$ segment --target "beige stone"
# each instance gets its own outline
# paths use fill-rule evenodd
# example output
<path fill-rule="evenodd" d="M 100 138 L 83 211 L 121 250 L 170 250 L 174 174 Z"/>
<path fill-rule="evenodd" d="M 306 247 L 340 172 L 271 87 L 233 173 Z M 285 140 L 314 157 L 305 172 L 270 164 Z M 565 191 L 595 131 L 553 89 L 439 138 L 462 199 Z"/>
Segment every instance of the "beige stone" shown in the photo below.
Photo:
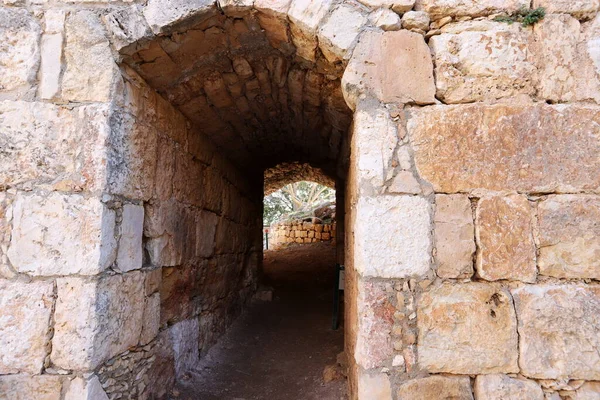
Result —
<path fill-rule="evenodd" d="M 581 387 L 576 390 L 575 396 L 572 397 L 573 400 L 600 400 L 600 382 L 585 382 Z"/>
<path fill-rule="evenodd" d="M 415 3 L 415 0 L 358 0 L 363 4 L 371 8 L 387 8 L 392 10 L 397 13 L 403 13 L 408 11 L 412 9 Z"/>
<path fill-rule="evenodd" d="M 158 334 L 160 326 L 160 293 L 155 293 L 147 298 L 146 297 L 143 318 L 143 324 L 140 339 L 140 344 L 144 345 L 152 341 Z"/>
<path fill-rule="evenodd" d="M 66 369 L 81 370 L 94 369 L 103 362 L 137 344 L 142 330 L 144 307 L 144 275 L 139 270 L 122 275 L 107 276 L 97 280 L 90 280 L 74 277 L 57 279 L 58 297 L 56 304 L 54 334 L 52 345 L 51 361 L 57 367 Z"/>
<path fill-rule="evenodd" d="M 568 284 L 558 285 L 546 284 L 526 286 L 512 290 L 518 321 L 520 358 L 519 356 L 520 374 L 531 378 L 548 379 L 575 379 L 600 380 L 600 338 L 597 333 L 600 328 L 600 289 L 595 286 Z"/>
<path fill-rule="evenodd" d="M 369 20 L 373 25 L 378 27 L 386 31 L 393 31 L 400 30 L 402 26 L 400 17 L 396 13 L 391 10 L 385 8 L 381 8 L 376 10 L 369 15 Z"/>
<path fill-rule="evenodd" d="M 150 0 L 144 9 L 143 13 L 150 27 L 155 34 L 165 34 L 192 24 L 201 22 L 217 14 L 218 11 L 213 0 Z"/>
<path fill-rule="evenodd" d="M 392 180 L 389 187 L 389 192 L 392 193 L 417 194 L 421 194 L 422 190 L 420 184 L 415 177 L 412 171 L 399 171 L 396 175 Z"/>
<path fill-rule="evenodd" d="M 425 31 L 429 29 L 430 20 L 429 16 L 426 12 L 420 11 L 410 11 L 405 13 L 402 17 L 402 28 L 410 30 L 415 29 Z"/>
<path fill-rule="evenodd" d="M 436 191 L 445 193 L 466 192 L 479 188 L 493 190 L 508 190 L 541 192 L 593 190 L 600 188 L 600 175 L 595 173 L 600 167 L 600 161 L 596 156 L 600 150 L 600 143 L 597 139 L 600 131 L 595 120 L 598 111 L 597 107 L 578 105 L 489 105 L 475 104 L 458 106 L 437 106 L 411 111 L 407 126 L 414 148 L 414 160 L 421 177 L 432 183 Z M 455 146 L 458 141 L 462 146 Z"/>
<path fill-rule="evenodd" d="M 430 373 L 443 372 L 457 374 L 485 374 L 503 372 L 518 372 L 518 346 L 517 323 L 510 293 L 497 285 L 481 283 L 453 284 L 446 283 L 425 292 L 417 302 L 418 348 L 419 366 Z"/>
<path fill-rule="evenodd" d="M 544 7 L 547 14 L 570 14 L 579 19 L 589 19 L 595 16 L 600 6 L 600 1 L 596 0 L 533 0 L 532 4 L 532 8 Z"/>
<path fill-rule="evenodd" d="M 361 372 L 359 375 L 357 384 L 358 398 L 363 398 L 373 400 L 392 400 L 392 392 L 390 380 L 387 374 L 383 373 L 373 373 Z"/>
<path fill-rule="evenodd" d="M 77 377 L 70 381 L 64 400 L 107 400 L 109 399 L 106 393 L 102 387 L 98 377 L 95 375 L 87 379 Z"/>
<path fill-rule="evenodd" d="M 367 21 L 367 17 L 358 8 L 351 5 L 341 4 L 333 10 L 325 22 L 321 26 L 318 32 L 319 46 L 326 58 L 331 62 L 348 59 L 351 51 L 363 26 Z"/>
<path fill-rule="evenodd" d="M 135 4 L 128 7 L 114 10 L 104 17 L 104 21 L 111 37 L 111 41 L 116 50 L 122 53 L 127 54 L 133 51 L 130 47 L 135 47 L 135 43 L 151 37 L 152 32 L 143 15 L 141 6 Z"/>
<path fill-rule="evenodd" d="M 63 377 L 54 375 L 38 375 L 34 376 L 22 375 L 7 375 L 5 376 L 0 376 L 0 398 L 8 400 L 61 400 L 62 396 L 61 392 L 63 384 Z"/>
<path fill-rule="evenodd" d="M 132 204 L 124 204 L 122 212 L 122 217 L 120 225 L 120 232 L 119 245 L 117 255 L 117 267 L 123 272 L 127 272 L 132 270 L 141 268 L 143 260 L 143 250 L 142 239 L 144 216 L 144 207 Z"/>
<path fill-rule="evenodd" d="M 267 14 L 272 15 L 283 16 L 287 15 L 287 10 L 288 12 L 292 0 L 254 0 L 254 7 L 258 10 Z"/>
<path fill-rule="evenodd" d="M 477 205 L 476 218 L 476 237 L 479 249 L 477 256 L 476 268 L 479 276 L 484 279 L 492 281 L 499 280 L 518 280 L 531 283 L 536 280 L 536 247 L 533 239 L 531 207 L 526 197 L 522 195 L 512 195 L 504 197 L 498 196 L 481 198 Z"/>
<path fill-rule="evenodd" d="M 549 197 L 540 203 L 538 207 L 539 241 L 539 253 L 538 262 L 540 274 L 562 278 L 585 278 L 600 279 L 600 198 L 596 196 L 558 195 Z"/>
<path fill-rule="evenodd" d="M 62 80 L 62 98 L 67 101 L 80 102 L 106 102 L 110 100 L 119 72 L 112 55 L 108 39 L 103 25 L 98 16 L 93 11 L 79 11 L 68 14 L 65 25 L 65 46 L 64 50 L 65 68 Z"/>
<path fill-rule="evenodd" d="M 51 335 L 50 326 L 51 315 L 54 303 L 53 283 L 41 281 L 28 283 L 0 279 L 0 346 L 3 350 L 0 354 L 0 374 L 14 374 L 19 373 L 38 374 L 42 372 L 49 345 Z M 0 380 L 0 389 L 2 384 Z"/>
<path fill-rule="evenodd" d="M 398 400 L 440 400 L 444 399 L 463 400 L 472 400 L 473 398 L 471 391 L 470 381 L 469 377 L 429 376 L 431 377 L 410 380 L 401 384 L 398 390 Z"/>
<path fill-rule="evenodd" d="M 254 4 L 254 0 L 219 0 L 218 2 L 219 6 L 227 16 L 238 18 L 244 17 L 252 8 Z"/>
<path fill-rule="evenodd" d="M 441 35 L 433 36 L 429 42 L 434 57 L 437 97 L 447 103 L 463 103 L 509 97 L 521 94 L 533 95 L 535 91 L 535 79 L 536 68 L 528 58 L 528 32 L 518 24 L 509 25 L 505 23 L 489 21 L 469 21 L 445 26 Z"/>
<path fill-rule="evenodd" d="M 446 0 L 442 1 L 436 0 L 416 0 L 415 9 L 425 11 L 431 15 L 432 19 L 438 19 L 447 16 L 479 16 L 492 14 L 502 12 L 510 13 L 521 8 L 529 8 L 530 4 L 530 0 Z"/>
<path fill-rule="evenodd" d="M 40 29 L 38 21 L 25 9 L 2 7 L 0 11 L 0 63 L 0 99 L 16 99 L 32 97 L 40 60 L 40 52 L 38 43 L 40 35 Z"/>
<path fill-rule="evenodd" d="M 41 42 L 41 61 L 39 73 L 40 82 L 38 89 L 39 96 L 43 99 L 54 99 L 60 92 L 60 80 L 62 69 L 62 53 L 64 29 L 64 25 L 66 13 L 64 10 L 47 10 L 44 16 L 44 23 L 45 27 Z"/>
<path fill-rule="evenodd" d="M 342 78 L 342 87 L 346 101 L 352 108 L 356 108 L 356 103 L 360 94 L 372 94 L 384 103 L 403 103 L 430 104 L 435 102 L 435 86 L 433 76 L 433 65 L 429 48 L 426 44 L 422 35 L 403 30 L 380 33 L 375 31 L 368 31 L 362 34 Z M 396 78 L 403 75 L 403 79 Z"/>
<path fill-rule="evenodd" d="M 73 274 L 92 275 L 102 272 L 114 262 L 116 250 L 116 241 L 114 237 L 115 213 L 93 197 L 89 198 L 79 195 L 65 195 L 53 192 L 45 196 L 34 194 L 18 194 L 13 207 L 13 231 L 8 256 L 13 267 L 19 272 L 44 276 Z"/>
<path fill-rule="evenodd" d="M 437 270 L 437 275 L 443 278 L 470 278 L 473 274 L 473 256 L 475 252 L 474 227 L 471 204 L 467 196 L 461 195 L 436 195 L 436 207 L 434 220 L 435 226 L 435 239 Z"/>
<path fill-rule="evenodd" d="M 0 193 L 0 279 L 9 279 L 15 277 L 16 273 L 9 263 L 7 253 L 8 248 L 12 234 L 12 205 L 14 197 L 4 192 Z"/>
<path fill-rule="evenodd" d="M 317 44 L 316 34 L 320 23 L 327 14 L 332 5 L 332 0 L 292 0 L 288 13 L 289 18 L 292 23 L 290 27 L 292 35 L 293 42 L 297 49 L 297 55 L 309 61 L 314 61 Z"/>
<path fill-rule="evenodd" d="M 431 205 L 425 198 L 414 196 L 403 196 L 381 195 L 377 197 L 360 197 L 356 206 L 356 219 L 354 225 L 354 233 L 358 239 L 354 247 L 354 266 L 358 273 L 365 276 L 388 278 L 402 278 L 414 276 L 422 276 L 430 270 L 431 248 Z"/>
<path fill-rule="evenodd" d="M 480 375 L 476 377 L 474 387 L 474 392 L 476 400 L 494 400 L 498 399 L 515 400 L 523 399 L 536 400 L 544 400 L 544 394 L 540 385 L 533 381 L 522 379 L 515 379 L 503 374 L 493 374 L 489 375 Z"/>

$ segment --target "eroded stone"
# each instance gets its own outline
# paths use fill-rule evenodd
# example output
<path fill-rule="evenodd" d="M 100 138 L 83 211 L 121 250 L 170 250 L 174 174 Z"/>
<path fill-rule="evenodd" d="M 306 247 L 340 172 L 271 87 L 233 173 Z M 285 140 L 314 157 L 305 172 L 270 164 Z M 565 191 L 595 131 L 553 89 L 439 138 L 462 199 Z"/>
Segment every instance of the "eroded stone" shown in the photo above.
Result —
<path fill-rule="evenodd" d="M 32 399 L 41 400 L 62 400 L 61 393 L 64 377 L 53 375 L 38 375 L 34 376 L 20 375 L 8 375 L 6 376 L 0 376 L 0 393 L 4 399 L 19 400 L 28 400 Z"/>
<path fill-rule="evenodd" d="M 474 392 L 476 400 L 517 399 L 544 400 L 544 394 L 540 385 L 533 381 L 522 379 L 515 379 L 503 374 L 492 374 L 488 375 L 480 375 L 476 377 L 474 387 Z"/>
<path fill-rule="evenodd" d="M 120 233 L 119 246 L 117 254 L 117 266 L 121 271 L 126 272 L 141 268 L 143 260 L 143 251 L 142 238 L 144 219 L 144 207 L 132 204 L 125 204 L 123 207 L 121 224 L 120 225 Z"/>
<path fill-rule="evenodd" d="M 430 376 L 425 378 L 410 380 L 401 384 L 398 391 L 398 400 L 421 400 L 442 399 L 471 400 L 473 399 L 469 377 Z"/>
<path fill-rule="evenodd" d="M 438 19 L 447 16 L 472 16 L 472 17 L 492 14 L 502 12 L 511 13 L 522 8 L 529 8 L 530 4 L 530 0 L 448 0 L 444 1 L 434 0 L 416 0 L 415 9 L 425 11 L 431 15 L 432 19 Z"/>
<path fill-rule="evenodd" d="M 181 28 L 199 23 L 217 14 L 218 11 L 213 0 L 150 0 L 144 9 L 143 13 L 150 27 L 155 34 L 165 34 Z"/>
<path fill-rule="evenodd" d="M 570 14 L 579 19 L 589 19 L 595 16 L 600 6 L 600 1 L 596 0 L 533 0 L 532 4 L 532 8 L 544 7 L 547 14 Z"/>
<path fill-rule="evenodd" d="M 320 28 L 318 34 L 320 48 L 327 59 L 332 62 L 348 58 L 351 50 L 363 26 L 367 22 L 367 17 L 359 10 L 354 6 L 342 4 L 333 10 L 331 14 L 324 24 Z"/>

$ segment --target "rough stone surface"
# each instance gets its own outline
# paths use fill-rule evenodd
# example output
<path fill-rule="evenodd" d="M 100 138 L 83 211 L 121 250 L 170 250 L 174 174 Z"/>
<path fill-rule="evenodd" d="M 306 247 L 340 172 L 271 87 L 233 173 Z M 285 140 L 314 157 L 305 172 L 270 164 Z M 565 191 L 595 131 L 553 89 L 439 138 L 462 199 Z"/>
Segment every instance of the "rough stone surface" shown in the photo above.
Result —
<path fill-rule="evenodd" d="M 600 198 L 593 196 L 559 195 L 549 197 L 538 205 L 539 243 L 539 253 L 538 262 L 540 274 L 562 278 L 585 278 L 600 279 Z"/>
<path fill-rule="evenodd" d="M 369 19 L 372 24 L 386 31 L 393 31 L 400 30 L 402 26 L 401 20 L 399 16 L 394 12 L 388 9 L 380 8 L 369 15 Z"/>
<path fill-rule="evenodd" d="M 402 16 L 402 28 L 411 30 L 414 29 L 425 31 L 429 29 L 430 20 L 429 16 L 426 12 L 418 11 L 409 11 Z"/>
<path fill-rule="evenodd" d="M 436 195 L 436 207 L 434 220 L 435 226 L 435 239 L 437 270 L 437 275 L 442 278 L 467 278 L 473 275 L 473 256 L 475 252 L 474 227 L 471 204 L 467 196 L 461 195 Z"/>
<path fill-rule="evenodd" d="M 416 0 L 415 9 L 425 11 L 429 13 L 433 19 L 438 19 L 447 16 L 479 16 L 492 14 L 504 11 L 509 13 L 522 8 L 529 8 L 530 4 L 530 0 L 441 0 Z"/>
<path fill-rule="evenodd" d="M 424 275 L 430 269 L 431 247 L 431 205 L 425 198 L 413 196 L 402 196 L 383 195 L 376 197 L 361 197 L 356 206 L 356 219 L 354 225 L 355 236 L 362 239 L 355 244 L 354 255 L 354 264 L 357 271 L 364 276 L 388 278 L 400 278 Z"/>
<path fill-rule="evenodd" d="M 8 281 L 0 279 L 0 346 L 3 350 L 0 354 L 0 374 L 9 374 L 22 373 L 37 374 L 41 373 L 48 350 L 50 335 L 50 320 L 54 302 L 54 291 L 52 282 L 37 282 L 25 283 L 17 281 Z"/>
<path fill-rule="evenodd" d="M 117 265 L 120 271 L 125 272 L 141 268 L 143 260 L 143 253 L 142 240 L 144 217 L 144 207 L 137 205 L 127 204 L 123 206 L 121 225 L 120 223 L 120 233 L 119 246 L 117 254 Z"/>
<path fill-rule="evenodd" d="M 111 36 L 112 43 L 116 50 L 125 53 L 129 53 L 128 46 L 142 40 L 150 37 L 152 33 L 142 13 L 142 8 L 138 5 L 131 5 L 133 6 L 112 11 L 104 19 L 107 29 Z"/>
<path fill-rule="evenodd" d="M 471 400 L 473 399 L 469 377 L 429 376 L 431 377 L 410 380 L 401 384 L 398 391 L 398 400 L 425 400 L 440 399 Z"/>
<path fill-rule="evenodd" d="M 359 34 L 363 25 L 367 22 L 367 17 L 354 6 L 343 4 L 334 9 L 329 17 L 321 27 L 318 34 L 320 48 L 327 59 L 332 62 L 348 58 L 349 53 Z"/>
<path fill-rule="evenodd" d="M 528 33 L 518 24 L 509 25 L 505 23 L 489 21 L 470 21 L 444 26 L 442 35 L 432 36 L 429 42 L 434 57 L 437 97 L 446 103 L 463 103 L 501 98 L 524 94 L 531 95 L 535 93 L 534 80 L 536 69 L 528 58 Z"/>
<path fill-rule="evenodd" d="M 455 285 L 446 283 L 424 293 L 417 303 L 418 347 L 419 366 L 429 372 L 443 372 L 457 374 L 485 374 L 503 372 L 519 372 L 517 365 L 518 349 L 517 323 L 511 297 L 508 291 L 498 286 L 480 283 L 472 283 Z"/>
<path fill-rule="evenodd" d="M 176 375 L 179 379 L 192 368 L 196 365 L 199 360 L 198 344 L 199 338 L 199 325 L 197 317 L 189 320 L 182 321 L 174 325 L 170 329 L 170 336 L 174 352 L 175 362 L 175 369 Z"/>
<path fill-rule="evenodd" d="M 600 399 L 600 382 L 585 382 L 581 387 L 577 389 L 575 395 L 571 398 L 574 400 L 596 400 Z"/>
<path fill-rule="evenodd" d="M 570 14 L 579 19 L 589 19 L 595 16 L 600 6 L 600 1 L 596 0 L 533 0 L 532 4 L 532 8 L 544 7 L 547 14 Z"/>
<path fill-rule="evenodd" d="M 213 16 L 217 13 L 217 9 L 213 0 L 149 0 L 143 12 L 150 27 L 155 34 L 162 34 L 170 32 L 192 22 L 200 22 Z"/>
<path fill-rule="evenodd" d="M 74 277 L 57 279 L 58 297 L 56 304 L 54 333 L 51 358 L 54 365 L 66 369 L 82 370 L 93 369 L 109 358 L 124 351 L 138 343 L 141 334 L 144 306 L 144 275 L 137 271 L 126 274 L 104 277 L 99 280 L 88 280 Z"/>
<path fill-rule="evenodd" d="M 29 400 L 33 399 L 40 400 L 62 400 L 61 393 L 64 377 L 53 375 L 38 375 L 34 376 L 20 375 L 9 375 L 5 376 L 0 376 L 0 398 L 9 400 Z"/>
<path fill-rule="evenodd" d="M 538 192 L 593 190 L 600 188 L 600 175 L 595 173 L 600 167 L 600 162 L 596 156 L 600 150 L 598 119 L 598 109 L 592 106 L 574 105 L 487 105 L 476 104 L 459 106 L 437 106 L 411 111 L 408 123 L 408 131 L 414 144 L 415 163 L 422 178 L 432 183 L 436 191 L 449 193 L 470 191 L 476 189 L 529 191 Z"/>
<path fill-rule="evenodd" d="M 359 375 L 358 380 L 358 398 L 364 398 L 374 400 L 392 400 L 392 391 L 389 376 L 384 373 L 375 373 L 371 374 L 364 372 Z"/>
<path fill-rule="evenodd" d="M 518 322 L 520 355 L 519 359 L 520 373 L 527 377 L 543 379 L 575 379 L 600 380 L 600 338 L 598 334 L 600 327 L 600 290 L 597 286 L 577 285 L 557 285 L 547 284 L 521 287 L 512 291 L 516 309 Z"/>
<path fill-rule="evenodd" d="M 8 256 L 13 267 L 19 272 L 44 276 L 74 274 L 93 275 L 101 272 L 111 265 L 115 258 L 116 242 L 114 237 L 115 213 L 95 198 L 86 198 L 80 195 L 65 195 L 54 192 L 44 197 L 36 194 L 28 195 L 18 194 L 14 203 L 13 213 L 14 225 Z"/>
<path fill-rule="evenodd" d="M 320 23 L 327 14 L 332 5 L 332 0 L 292 0 L 288 13 L 289 18 L 292 23 L 290 27 L 292 36 L 293 42 L 297 49 L 297 55 L 309 61 L 315 61 L 315 51 L 317 47 L 317 40 L 315 36 Z"/>
<path fill-rule="evenodd" d="M 474 387 L 474 392 L 476 400 L 517 399 L 544 400 L 544 394 L 540 385 L 533 381 L 522 379 L 515 379 L 503 374 L 493 374 L 489 375 L 480 375 L 476 377 Z"/>
<path fill-rule="evenodd" d="M 98 377 L 95 375 L 88 379 L 84 379 L 80 377 L 77 377 L 70 381 L 64 400 L 108 400 L 109 398 L 102 387 Z"/>
<path fill-rule="evenodd" d="M 0 11 L 0 54 L 0 100 L 8 98 L 15 99 L 30 97 L 34 94 L 33 91 L 40 61 L 40 53 L 38 41 L 40 36 L 40 27 L 36 19 L 26 9 L 8 8 L 2 7 Z"/>
<path fill-rule="evenodd" d="M 160 326 L 160 293 L 155 293 L 147 298 L 146 297 L 143 318 L 143 325 L 139 343 L 145 345 L 154 339 L 158 334 Z"/>
<path fill-rule="evenodd" d="M 484 279 L 491 281 L 500 280 L 518 280 L 531 283 L 535 281 L 537 272 L 535 259 L 536 249 L 533 237 L 531 207 L 526 197 L 522 195 L 514 195 L 504 197 L 498 196 L 481 198 L 477 205 L 476 220 L 476 237 L 479 249 L 477 256 L 476 268 L 479 276 Z"/>

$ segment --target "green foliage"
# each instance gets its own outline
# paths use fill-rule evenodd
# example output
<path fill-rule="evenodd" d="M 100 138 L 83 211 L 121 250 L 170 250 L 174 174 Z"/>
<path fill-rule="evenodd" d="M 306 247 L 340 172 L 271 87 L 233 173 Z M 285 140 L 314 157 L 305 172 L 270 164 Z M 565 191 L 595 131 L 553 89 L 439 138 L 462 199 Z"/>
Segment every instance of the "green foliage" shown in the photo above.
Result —
<path fill-rule="evenodd" d="M 543 7 L 539 7 L 535 9 L 522 8 L 515 12 L 509 15 L 504 15 L 498 16 L 493 20 L 499 22 L 504 22 L 509 24 L 513 24 L 515 22 L 519 22 L 525 27 L 531 26 L 540 21 L 545 17 L 545 10 Z"/>
<path fill-rule="evenodd" d="M 274 222 L 288 217 L 301 218 L 312 216 L 313 210 L 322 203 L 335 200 L 335 190 L 330 188 L 313 182 L 302 181 L 284 186 L 279 190 L 265 197 L 263 203 L 263 222 L 264 226 L 270 225 Z"/>

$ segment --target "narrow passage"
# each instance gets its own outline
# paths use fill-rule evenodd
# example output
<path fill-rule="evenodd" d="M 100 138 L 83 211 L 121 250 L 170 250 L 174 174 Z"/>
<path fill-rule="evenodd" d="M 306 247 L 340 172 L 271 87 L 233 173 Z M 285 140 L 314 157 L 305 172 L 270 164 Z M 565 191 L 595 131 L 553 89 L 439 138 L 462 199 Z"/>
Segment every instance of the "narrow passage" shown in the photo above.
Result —
<path fill-rule="evenodd" d="M 336 331 L 331 330 L 332 304 L 335 258 L 335 247 L 328 243 L 312 243 L 275 251 L 265 251 L 263 283 L 273 288 L 273 300 L 269 302 L 256 302 L 236 321 L 225 336 L 210 350 L 197 369 L 191 372 L 187 381 L 180 383 L 173 394 L 173 398 L 188 400 L 252 400 L 257 399 L 280 400 L 312 399 L 327 400 L 346 399 L 346 380 L 342 378 L 326 383 L 322 377 L 325 366 L 336 364 L 336 355 L 343 351 L 343 326 Z"/>

